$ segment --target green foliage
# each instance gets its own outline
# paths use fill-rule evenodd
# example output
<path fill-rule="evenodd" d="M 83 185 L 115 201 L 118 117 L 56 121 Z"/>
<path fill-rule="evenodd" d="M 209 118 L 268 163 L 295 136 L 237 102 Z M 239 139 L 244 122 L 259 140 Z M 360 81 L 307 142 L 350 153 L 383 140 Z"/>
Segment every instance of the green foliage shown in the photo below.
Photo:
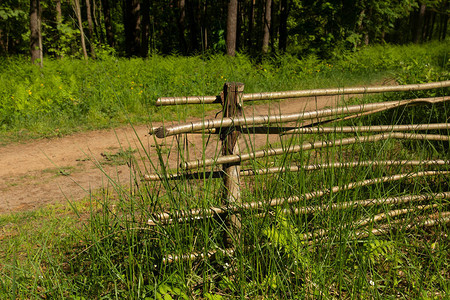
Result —
<path fill-rule="evenodd" d="M 277 91 L 329 87 L 347 85 L 366 85 L 382 77 L 391 76 L 401 83 L 424 82 L 432 80 L 444 80 L 448 75 L 448 54 L 445 44 L 433 43 L 417 46 L 383 46 L 371 47 L 355 52 L 345 52 L 332 61 L 321 61 L 314 53 L 302 59 L 289 55 L 276 56 L 257 63 L 242 53 L 233 58 L 217 55 L 205 57 L 163 57 L 155 55 L 147 59 L 119 59 L 108 55 L 112 49 L 107 47 L 97 53 L 103 59 L 87 63 L 67 58 L 56 60 L 47 59 L 45 68 L 38 69 L 30 65 L 25 57 L 5 58 L 0 61 L 0 67 L 4 70 L 0 75 L 0 133 L 4 139 L 22 132 L 24 136 L 51 136 L 65 134 L 78 130 L 111 127 L 131 121 L 135 123 L 162 120 L 161 110 L 153 105 L 158 97 L 188 95 L 217 95 L 226 81 L 239 81 L 245 83 L 245 92 Z M 178 117 L 182 119 L 200 114 L 209 109 L 216 110 L 215 106 L 196 107 L 190 106 Z M 170 115 L 174 113 L 174 108 L 166 108 L 163 113 Z"/>

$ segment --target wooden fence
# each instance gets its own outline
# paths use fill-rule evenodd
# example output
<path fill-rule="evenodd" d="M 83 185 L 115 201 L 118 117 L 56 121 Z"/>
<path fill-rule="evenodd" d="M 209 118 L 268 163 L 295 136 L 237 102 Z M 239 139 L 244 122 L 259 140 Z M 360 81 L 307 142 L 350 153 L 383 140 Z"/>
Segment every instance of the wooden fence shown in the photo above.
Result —
<path fill-rule="evenodd" d="M 296 98 L 303 97 L 414 91 L 450 87 L 450 81 L 424 84 L 326 89 L 248 94 L 244 94 L 244 83 L 225 83 L 223 90 L 219 96 L 191 97 L 168 97 L 157 99 L 157 106 L 172 105 L 221 103 L 223 116 L 219 119 L 204 120 L 169 126 L 163 126 L 151 129 L 151 133 L 160 138 L 186 133 L 198 133 L 219 134 L 222 142 L 221 156 L 214 158 L 205 158 L 184 162 L 180 166 L 184 171 L 197 170 L 186 174 L 168 174 L 168 180 L 205 178 L 210 176 L 223 179 L 223 197 L 222 206 L 212 207 L 207 211 L 196 209 L 171 213 L 157 213 L 148 221 L 149 225 L 164 224 L 220 215 L 224 217 L 227 233 L 223 236 L 228 253 L 234 253 L 233 244 L 242 240 L 240 214 L 246 210 L 260 210 L 265 207 L 297 202 L 332 193 L 384 182 L 391 182 L 409 178 L 441 175 L 448 176 L 450 171 L 446 170 L 398 174 L 355 182 L 284 199 L 273 199 L 268 202 L 242 202 L 240 186 L 241 176 L 250 176 L 258 174 L 270 174 L 288 171 L 295 172 L 331 168 L 346 168 L 357 166 L 449 166 L 450 162 L 444 159 L 419 161 L 415 160 L 407 161 L 403 160 L 346 162 L 326 163 L 314 165 L 277 167 L 262 169 L 241 169 L 242 162 L 259 158 L 320 148 L 372 142 L 389 139 L 441 141 L 450 142 L 450 124 L 447 119 L 445 123 L 396 125 L 321 127 L 316 126 L 368 115 L 404 106 L 434 104 L 449 101 L 450 96 L 384 102 L 329 108 L 319 110 L 287 114 L 245 117 L 243 113 L 244 101 Z M 378 133 L 370 136 L 359 136 L 328 141 L 310 142 L 287 147 L 239 153 L 238 142 L 242 133 L 284 134 L 357 133 L 362 132 Z M 394 203 L 417 202 L 433 199 L 450 199 L 450 191 L 425 195 L 413 195 L 391 198 L 363 200 L 328 206 L 316 206 L 284 211 L 288 213 L 305 214 L 328 209 L 341 209 L 346 207 L 378 205 L 384 203 Z M 450 223 L 450 211 L 437 216 L 429 216 L 427 221 L 420 223 L 424 226 L 431 226 L 438 221 Z M 307 120 L 320 120 L 306 126 L 283 127 L 281 124 Z M 420 134 L 409 131 L 446 130 L 447 134 Z M 197 254 L 188 254 L 182 257 L 173 256 L 166 258 L 168 262 L 184 258 L 193 258 Z M 201 172 L 205 167 L 222 165 L 222 169 L 209 172 Z M 154 181 L 162 179 L 158 174 L 145 175 L 145 180 Z M 392 216 L 404 214 L 406 210 L 395 210 L 388 213 Z M 382 234 L 385 228 L 371 232 L 375 234 Z M 320 232 L 309 238 L 317 238 L 326 232 Z M 387 218 L 386 214 L 377 218 Z"/>

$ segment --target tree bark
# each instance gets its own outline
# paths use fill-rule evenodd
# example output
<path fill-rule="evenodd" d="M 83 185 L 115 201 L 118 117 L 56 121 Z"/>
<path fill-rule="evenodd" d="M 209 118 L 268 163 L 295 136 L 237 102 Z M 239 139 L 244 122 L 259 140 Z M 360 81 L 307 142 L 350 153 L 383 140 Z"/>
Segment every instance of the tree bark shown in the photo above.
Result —
<path fill-rule="evenodd" d="M 251 50 L 253 46 L 253 38 L 254 25 L 255 13 L 255 1 L 257 0 L 251 0 L 250 3 L 249 14 L 248 33 L 247 46 L 248 50 Z"/>
<path fill-rule="evenodd" d="M 421 41 L 422 34 L 425 14 L 426 10 L 426 4 L 423 4 L 423 2 L 420 6 L 418 16 L 416 30 L 415 34 L 414 43 L 420 43 Z"/>
<path fill-rule="evenodd" d="M 442 33 L 442 37 L 441 40 L 443 41 L 445 40 L 448 26 L 448 21 L 449 17 L 450 16 L 446 15 L 442 18 L 444 18 L 443 27 Z"/>
<path fill-rule="evenodd" d="M 200 26 L 199 17 L 200 13 L 199 8 L 199 1 L 197 0 L 188 0 L 187 3 L 189 22 L 188 21 L 189 27 L 189 40 L 190 44 L 189 47 L 188 52 L 194 52 L 200 49 L 199 43 L 200 45 L 199 36 L 200 31 L 199 26 Z"/>
<path fill-rule="evenodd" d="M 177 22 L 179 34 L 179 44 L 181 50 L 183 54 L 187 54 L 187 42 L 185 36 L 185 32 L 186 12 L 186 1 L 184 0 L 179 0 L 178 3 L 179 14 L 178 17 Z"/>
<path fill-rule="evenodd" d="M 41 26 L 40 17 L 41 19 L 40 10 L 40 0 L 30 0 L 30 46 L 31 62 L 34 64 L 38 64 L 41 68 L 43 65 L 42 40 L 41 30 Z"/>
<path fill-rule="evenodd" d="M 109 46 L 113 48 L 115 47 L 115 43 L 113 30 L 112 26 L 111 15 L 110 9 L 109 0 L 101 0 L 104 18 L 106 35 L 107 42 Z"/>
<path fill-rule="evenodd" d="M 236 44 L 237 22 L 237 17 L 238 1 L 236 0 L 229 0 L 228 2 L 227 19 L 227 28 L 226 41 L 227 55 L 231 56 L 235 56 L 236 48 Z"/>
<path fill-rule="evenodd" d="M 62 23 L 62 13 L 61 0 L 56 0 L 56 8 L 55 6 L 56 12 L 56 23 L 58 35 L 58 39 L 61 39 L 61 29 L 60 27 Z M 63 53 L 62 53 L 59 45 L 55 47 L 58 49 L 57 58 L 61 59 L 63 57 Z"/>
<path fill-rule="evenodd" d="M 150 25 L 150 0 L 143 0 L 141 4 L 142 19 L 141 28 L 141 40 L 140 47 L 141 57 L 145 57 L 144 58 L 148 56 L 149 48 Z"/>
<path fill-rule="evenodd" d="M 124 0 L 124 6 L 123 19 L 125 27 L 125 43 L 126 53 L 128 57 L 134 56 L 138 56 L 140 53 L 140 25 L 141 21 L 140 12 L 140 4 L 138 0 Z"/>
<path fill-rule="evenodd" d="M 62 15 L 61 0 L 56 0 L 56 17 L 57 25 L 60 25 L 62 22 Z"/>
<path fill-rule="evenodd" d="M 265 9 L 263 29 L 262 51 L 263 54 L 266 54 L 268 51 L 270 35 L 271 19 L 271 10 L 272 0 L 265 0 Z"/>
<path fill-rule="evenodd" d="M 91 57 L 95 58 L 96 56 L 94 46 L 94 42 L 93 44 L 94 38 L 94 27 L 92 17 L 91 5 L 90 0 L 87 0 L 85 1 L 86 5 L 87 18 L 88 24 L 89 38 L 89 42 Z"/>
<path fill-rule="evenodd" d="M 203 49 L 206 50 L 208 49 L 208 6 L 208 0 L 205 0 L 202 10 L 203 11 L 202 18 L 202 37 Z"/>
<path fill-rule="evenodd" d="M 288 9 L 288 0 L 281 0 L 280 5 L 280 18 L 279 39 L 279 50 L 283 52 L 287 51 L 286 50 L 287 44 L 287 29 Z"/>
<path fill-rule="evenodd" d="M 84 58 L 87 62 L 88 59 L 88 56 L 86 48 L 84 34 L 82 22 L 80 5 L 79 0 L 74 0 L 75 9 L 78 21 L 79 29 L 80 30 L 81 42 L 82 50 Z"/>

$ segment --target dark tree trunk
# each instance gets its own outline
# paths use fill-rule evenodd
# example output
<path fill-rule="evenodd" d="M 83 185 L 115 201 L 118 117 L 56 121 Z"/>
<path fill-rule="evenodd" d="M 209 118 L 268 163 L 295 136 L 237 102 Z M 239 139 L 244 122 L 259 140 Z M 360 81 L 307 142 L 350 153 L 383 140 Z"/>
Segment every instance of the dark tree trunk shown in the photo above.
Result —
<path fill-rule="evenodd" d="M 287 44 L 287 29 L 288 9 L 288 0 L 281 0 L 280 5 L 280 17 L 279 38 L 279 50 L 283 52 L 287 51 L 286 50 Z"/>
<path fill-rule="evenodd" d="M 430 12 L 431 16 L 431 19 L 428 26 L 427 40 L 432 40 L 433 36 L 434 29 L 436 16 L 436 12 Z"/>
<path fill-rule="evenodd" d="M 141 46 L 140 44 L 141 57 L 148 57 L 149 47 L 150 23 L 150 0 L 143 0 L 141 6 L 142 17 L 141 30 Z"/>
<path fill-rule="evenodd" d="M 202 44 L 202 50 L 204 51 L 208 49 L 208 25 L 209 27 L 208 20 L 208 2 L 209 1 L 205 0 L 203 5 L 202 7 L 201 24 Z"/>
<path fill-rule="evenodd" d="M 189 24 L 189 38 L 190 46 L 188 52 L 194 52 L 200 49 L 199 44 L 199 32 L 200 34 L 199 25 L 199 13 L 200 15 L 199 6 L 199 1 L 197 0 L 191 0 L 187 1 L 188 10 Z"/>
<path fill-rule="evenodd" d="M 101 0 L 103 12 L 105 25 L 106 36 L 107 42 L 109 46 L 114 48 L 115 47 L 115 43 L 113 30 L 111 17 L 111 13 L 110 9 L 109 0 Z"/>
<path fill-rule="evenodd" d="M 448 26 L 448 21 L 449 17 L 450 16 L 446 15 L 442 18 L 444 18 L 442 36 L 441 40 L 443 41 L 445 40 Z"/>
<path fill-rule="evenodd" d="M 251 0 L 249 6 L 249 13 L 248 30 L 247 47 L 250 52 L 253 46 L 253 34 L 254 28 L 255 8 L 255 1 L 257 0 Z"/>
<path fill-rule="evenodd" d="M 262 49 L 262 53 L 264 54 L 268 52 L 269 42 L 270 37 L 271 17 L 271 10 L 272 0 L 265 0 L 264 22 L 263 26 L 264 26 L 263 30 Z"/>
<path fill-rule="evenodd" d="M 140 4 L 138 0 L 125 0 L 123 9 L 124 9 L 123 15 L 124 21 L 123 19 L 125 30 L 125 44 L 126 55 L 129 57 L 136 56 L 140 56 L 140 25 L 141 21 L 140 10 Z"/>
<path fill-rule="evenodd" d="M 30 0 L 30 15 L 29 13 L 30 21 L 30 47 L 31 61 L 33 64 L 37 64 L 42 67 L 43 65 L 42 42 L 41 30 L 40 0 Z"/>
<path fill-rule="evenodd" d="M 178 17 L 177 22 L 179 34 L 179 40 L 180 48 L 183 54 L 187 54 L 187 42 L 185 37 L 185 33 L 186 11 L 186 0 L 179 0 L 178 3 L 179 14 Z"/>
<path fill-rule="evenodd" d="M 424 20 L 426 9 L 426 4 L 421 4 L 419 10 L 416 26 L 415 36 L 414 41 L 414 43 L 419 43 L 421 42 L 422 32 L 424 24 Z"/>
<path fill-rule="evenodd" d="M 228 2 L 227 19 L 227 26 L 226 41 L 227 55 L 231 56 L 235 56 L 236 49 L 236 45 L 237 23 L 237 19 L 238 1 L 236 0 L 229 0 Z"/>
<path fill-rule="evenodd" d="M 243 10 L 242 0 L 238 0 L 237 16 L 236 29 L 236 50 L 240 50 L 242 46 L 241 44 L 242 26 L 242 8 Z"/>
<path fill-rule="evenodd" d="M 0 51 L 1 54 L 3 52 L 7 54 L 8 53 L 8 49 L 7 49 L 3 40 L 3 31 L 1 27 L 0 30 L 0 47 L 2 51 Z"/>
<path fill-rule="evenodd" d="M 90 0 L 87 0 L 85 1 L 86 5 L 87 18 L 88 24 L 89 38 L 89 42 L 91 57 L 95 58 L 96 57 L 95 53 L 94 42 L 94 27 L 92 17 L 92 13 Z"/>

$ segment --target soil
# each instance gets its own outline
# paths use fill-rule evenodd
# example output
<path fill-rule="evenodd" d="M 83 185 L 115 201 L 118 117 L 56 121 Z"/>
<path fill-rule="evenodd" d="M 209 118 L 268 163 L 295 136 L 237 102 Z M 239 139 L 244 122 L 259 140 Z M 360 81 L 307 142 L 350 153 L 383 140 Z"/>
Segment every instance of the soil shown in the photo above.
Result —
<path fill-rule="evenodd" d="M 45 205 L 79 200 L 100 189 L 107 188 L 111 180 L 129 185 L 131 170 L 125 162 L 115 161 L 115 155 L 131 148 L 140 162 L 139 169 L 156 170 L 151 165 L 148 159 L 141 159 L 144 155 L 144 150 L 148 152 L 151 161 L 157 166 L 156 143 L 168 149 L 162 152 L 168 155 L 167 162 L 172 169 L 177 166 L 177 156 L 173 149 L 176 149 L 177 138 L 171 137 L 161 140 L 148 133 L 150 125 L 141 125 L 133 127 L 128 126 L 107 130 L 102 130 L 79 133 L 59 138 L 37 140 L 24 143 L 16 143 L 0 147 L 0 205 L 0 214 L 5 213 L 35 209 Z M 318 109 L 330 106 L 335 106 L 338 101 L 343 101 L 338 97 L 318 97 L 293 100 L 287 100 L 270 104 L 254 105 L 246 106 L 245 115 L 257 115 L 299 112 Z M 184 141 L 184 145 L 188 145 L 190 158 L 200 158 L 202 151 L 202 134 L 190 134 L 186 135 L 188 142 Z M 264 133 L 251 139 L 255 147 L 263 147 L 267 142 L 267 137 Z M 215 153 L 217 137 L 212 137 L 205 152 L 207 156 Z M 280 137 L 276 135 L 270 135 L 269 142 L 277 141 Z M 215 118 L 214 114 L 205 118 Z M 161 124 L 151 124 L 155 127 Z"/>

